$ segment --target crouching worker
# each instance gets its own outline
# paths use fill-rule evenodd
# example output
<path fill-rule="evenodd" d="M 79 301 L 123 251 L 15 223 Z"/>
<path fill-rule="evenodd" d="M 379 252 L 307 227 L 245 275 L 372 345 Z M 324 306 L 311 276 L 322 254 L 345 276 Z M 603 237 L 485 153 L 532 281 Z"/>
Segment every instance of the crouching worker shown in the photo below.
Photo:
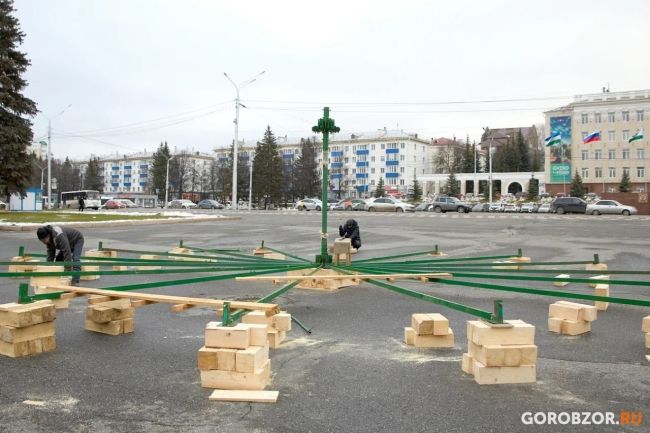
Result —
<path fill-rule="evenodd" d="M 351 245 L 354 250 L 352 251 L 359 249 L 361 246 L 361 242 L 359 226 L 355 219 L 348 219 L 344 226 L 339 226 L 339 235 L 343 238 L 349 238 L 351 241 Z"/>
<path fill-rule="evenodd" d="M 81 232 L 73 228 L 47 225 L 38 229 L 37 234 L 38 239 L 47 246 L 47 262 L 77 262 L 72 267 L 68 266 L 64 267 L 66 272 L 73 271 L 78 272 L 81 270 L 80 259 L 82 253 L 84 242 L 84 238 Z M 72 286 L 79 286 L 79 275 L 73 275 L 72 280 Z M 55 252 L 59 250 L 58 254 Z"/>

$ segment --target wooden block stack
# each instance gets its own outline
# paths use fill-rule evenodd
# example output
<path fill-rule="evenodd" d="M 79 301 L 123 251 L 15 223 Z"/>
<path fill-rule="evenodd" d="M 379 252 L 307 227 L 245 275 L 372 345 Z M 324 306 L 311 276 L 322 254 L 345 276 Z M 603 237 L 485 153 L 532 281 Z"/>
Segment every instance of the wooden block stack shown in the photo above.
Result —
<path fill-rule="evenodd" d="M 342 261 L 349 266 L 351 265 L 351 256 L 352 252 L 351 239 L 347 238 L 345 239 L 339 239 L 335 240 L 332 250 L 333 256 L 333 262 L 336 266 Z"/>
<path fill-rule="evenodd" d="M 358 285 L 359 281 L 354 278 L 354 275 L 350 275 L 350 278 L 342 279 L 304 279 L 296 286 L 297 288 L 330 291 L 335 291 L 345 287 Z M 304 276 L 308 275 L 319 276 L 337 276 L 344 275 L 333 269 L 320 269 L 314 273 L 312 269 L 306 269 L 302 270 L 287 271 L 287 276 Z"/>
<path fill-rule="evenodd" d="M 579 335 L 591 331 L 591 322 L 596 320 L 597 316 L 597 310 L 595 306 L 588 305 L 565 301 L 559 301 L 553 304 L 550 304 L 549 309 L 548 329 L 551 332 L 568 335 Z"/>
<path fill-rule="evenodd" d="M 140 255 L 140 259 L 149 260 L 161 260 L 161 256 L 157 255 L 143 254 L 145 255 Z M 158 270 L 162 269 L 162 266 L 152 266 L 141 265 L 137 266 L 138 271 L 139 270 Z"/>
<path fill-rule="evenodd" d="M 11 262 L 20 263 L 22 264 L 13 264 L 8 266 L 8 272 L 32 272 L 35 268 L 36 264 L 40 260 L 27 256 L 16 256 L 11 258 Z"/>
<path fill-rule="evenodd" d="M 558 281 L 553 283 L 553 285 L 557 287 L 564 287 L 568 285 L 569 283 L 570 282 L 561 281 Z M 555 277 L 556 278 L 569 278 L 572 277 L 568 274 L 560 274 Z"/>
<path fill-rule="evenodd" d="M 536 369 L 537 347 L 534 343 L 535 327 L 520 320 L 506 320 L 503 325 L 493 326 L 481 321 L 467 321 L 468 352 L 463 354 L 462 363 L 462 370 L 466 373 L 474 376 L 475 381 L 480 384 L 495 384 L 534 383 L 536 379 Z"/>
<path fill-rule="evenodd" d="M 277 348 L 286 338 L 286 333 L 291 330 L 291 315 L 286 312 L 281 312 L 268 317 L 264 311 L 251 311 L 242 317 L 242 323 L 250 325 L 266 326 L 268 344 L 270 348 Z"/>
<path fill-rule="evenodd" d="M 91 331 L 111 335 L 118 335 L 130 333 L 134 331 L 134 315 L 135 309 L 133 308 L 129 299 L 119 299 L 111 301 L 93 304 L 89 305 L 86 310 L 85 323 L 85 329 Z"/>
<path fill-rule="evenodd" d="M 57 292 L 60 290 L 53 289 L 49 289 L 48 286 L 55 285 L 69 286 L 71 283 L 71 277 L 61 277 L 52 276 L 48 277 L 30 277 L 30 286 L 34 288 L 34 293 L 39 294 L 53 292 Z M 35 272 L 64 272 L 64 266 L 37 266 L 32 270 Z M 61 297 L 60 299 L 52 300 L 54 306 L 58 309 L 69 308 L 69 298 L 65 297 Z"/>
<path fill-rule="evenodd" d="M 26 304 L 10 303 L 0 305 L 0 355 L 12 357 L 21 357 L 55 350 L 56 346 L 55 327 L 56 310 L 54 305 L 49 299 Z"/>
<path fill-rule="evenodd" d="M 88 257 L 111 257 L 111 251 L 93 250 L 87 250 L 84 255 Z M 101 275 L 88 275 L 86 276 L 80 276 L 80 280 L 86 281 L 90 281 L 99 279 Z M 82 266 L 82 271 L 99 271 L 101 267 L 97 266 Z"/>
<path fill-rule="evenodd" d="M 454 335 L 447 319 L 442 315 L 438 313 L 417 313 L 412 315 L 411 322 L 411 327 L 406 327 L 404 331 L 405 333 L 405 343 L 420 348 L 449 348 L 454 347 Z"/>
<path fill-rule="evenodd" d="M 235 390 L 262 390 L 267 386 L 270 380 L 270 364 L 266 325 L 254 325 L 242 323 L 229 327 L 221 326 L 221 322 L 208 322 L 205 331 L 205 345 L 198 350 L 198 365 L 200 373 L 202 387 Z"/>
<path fill-rule="evenodd" d="M 647 316 L 643 318 L 642 323 L 642 332 L 644 333 L 645 337 L 645 347 L 650 350 L 650 316 Z"/>

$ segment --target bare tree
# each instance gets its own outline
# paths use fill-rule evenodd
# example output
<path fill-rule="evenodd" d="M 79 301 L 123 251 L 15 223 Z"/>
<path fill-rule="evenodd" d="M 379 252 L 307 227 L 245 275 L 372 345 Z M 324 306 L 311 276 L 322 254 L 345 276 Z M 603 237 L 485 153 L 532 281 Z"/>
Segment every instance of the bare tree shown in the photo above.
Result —
<path fill-rule="evenodd" d="M 436 170 L 441 173 L 457 173 L 461 167 L 463 159 L 463 148 L 455 141 L 454 141 L 444 146 L 439 147 L 434 157 L 434 165 Z"/>

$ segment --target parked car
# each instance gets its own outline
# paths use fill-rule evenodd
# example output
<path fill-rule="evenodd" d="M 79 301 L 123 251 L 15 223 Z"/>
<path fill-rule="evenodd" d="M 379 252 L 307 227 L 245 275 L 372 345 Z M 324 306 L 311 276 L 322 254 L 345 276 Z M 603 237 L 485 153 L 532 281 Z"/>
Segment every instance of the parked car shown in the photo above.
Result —
<path fill-rule="evenodd" d="M 117 201 L 124 204 L 127 208 L 137 208 L 138 206 L 132 200 L 128 199 L 114 199 L 114 201 Z"/>
<path fill-rule="evenodd" d="M 197 205 L 190 200 L 182 199 L 178 200 L 173 200 L 171 201 L 169 206 L 170 208 L 187 209 L 192 209 L 197 207 Z"/>
<path fill-rule="evenodd" d="M 532 203 L 523 203 L 520 208 L 520 212 L 532 213 L 536 211 L 536 204 Z"/>
<path fill-rule="evenodd" d="M 490 210 L 490 205 L 487 203 L 478 203 L 472 208 L 472 212 L 489 212 Z"/>
<path fill-rule="evenodd" d="M 224 209 L 224 205 L 215 200 L 207 199 L 200 201 L 196 206 L 200 209 Z"/>
<path fill-rule="evenodd" d="M 344 199 L 336 203 L 332 209 L 332 210 L 341 211 L 352 211 L 356 203 L 357 204 L 361 204 L 361 205 L 365 204 L 365 201 L 361 199 Z"/>
<path fill-rule="evenodd" d="M 357 199 L 357 201 L 352 203 L 352 210 L 355 211 L 365 211 L 367 203 L 367 200 L 363 199 Z"/>
<path fill-rule="evenodd" d="M 126 204 L 116 200 L 109 200 L 102 206 L 106 209 L 118 209 L 127 208 Z"/>
<path fill-rule="evenodd" d="M 497 202 L 493 203 L 489 203 L 489 212 L 501 212 L 502 210 L 502 204 Z"/>
<path fill-rule="evenodd" d="M 607 214 L 612 214 L 633 215 L 637 213 L 636 207 L 624 205 L 616 201 L 612 200 L 600 200 L 588 205 L 587 206 L 586 213 L 594 215 Z"/>
<path fill-rule="evenodd" d="M 550 211 L 550 203 L 543 203 L 537 208 L 536 212 L 539 213 L 549 213 Z"/>
<path fill-rule="evenodd" d="M 437 213 L 442 212 L 452 211 L 462 213 L 470 212 L 471 210 L 470 205 L 454 197 L 437 197 L 432 203 L 429 210 Z"/>
<path fill-rule="evenodd" d="M 406 203 L 394 198 L 388 197 L 383 197 L 381 198 L 376 198 L 373 200 L 367 202 L 366 206 L 366 210 L 370 212 L 384 211 L 387 212 L 406 212 L 404 211 L 414 212 L 415 208 L 413 205 Z"/>
<path fill-rule="evenodd" d="M 424 202 L 419 204 L 415 207 L 415 211 L 428 211 L 431 204 L 430 202 Z"/>
<path fill-rule="evenodd" d="M 575 197 L 561 197 L 554 199 L 551 203 L 550 208 L 550 212 L 559 214 L 572 213 L 580 213 L 584 214 L 586 212 L 587 204 L 583 199 Z"/>
<path fill-rule="evenodd" d="M 507 203 L 502 206 L 502 212 L 512 213 L 519 212 L 519 208 L 516 204 L 508 203 Z"/>
<path fill-rule="evenodd" d="M 321 200 L 315 199 L 303 199 L 295 202 L 294 208 L 300 211 L 306 210 L 308 211 L 312 210 L 321 211 L 322 209 L 322 204 Z"/>

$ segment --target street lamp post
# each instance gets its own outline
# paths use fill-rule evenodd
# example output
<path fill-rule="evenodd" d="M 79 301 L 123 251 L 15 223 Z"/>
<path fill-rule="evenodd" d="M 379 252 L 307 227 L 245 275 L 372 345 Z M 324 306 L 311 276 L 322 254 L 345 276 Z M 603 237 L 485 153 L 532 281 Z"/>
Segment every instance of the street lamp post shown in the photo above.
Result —
<path fill-rule="evenodd" d="M 167 159 L 166 170 L 165 191 L 165 199 L 164 208 L 168 208 L 168 199 L 169 179 L 169 166 L 171 159 L 173 159 L 175 155 L 173 155 L 168 158 Z"/>
<path fill-rule="evenodd" d="M 261 76 L 266 71 L 262 71 L 250 79 L 240 84 L 239 87 L 224 71 L 224 75 L 236 89 L 236 97 L 235 101 L 236 109 L 236 117 L 234 121 L 235 125 L 235 134 L 233 150 L 233 167 L 231 203 L 233 209 L 237 210 L 238 206 L 237 195 L 237 174 L 238 152 L 238 140 L 239 118 L 239 108 L 241 104 L 239 96 L 240 89 L 250 84 L 255 81 L 257 77 Z"/>
<path fill-rule="evenodd" d="M 47 152 L 47 157 L 48 179 L 48 208 L 52 208 L 52 199 L 51 192 L 52 188 L 51 165 L 51 155 L 52 157 L 51 148 L 51 120 L 63 114 L 73 104 L 70 104 L 62 110 L 57 114 L 55 116 L 49 117 L 43 113 L 44 117 L 48 120 L 48 129 Z"/>
<path fill-rule="evenodd" d="M 489 151 L 489 202 L 491 205 L 493 198 L 493 183 L 492 160 L 492 152 L 493 136 L 490 131 Z M 505 135 L 501 138 L 505 138 L 507 139 L 511 137 L 509 135 Z M 487 132 L 490 130 L 486 126 L 483 130 Z"/>
<path fill-rule="evenodd" d="M 249 158 L 250 167 L 249 176 L 249 191 L 248 210 L 251 211 L 252 209 L 252 195 L 253 175 L 253 171 L 254 153 L 250 151 Z"/>

